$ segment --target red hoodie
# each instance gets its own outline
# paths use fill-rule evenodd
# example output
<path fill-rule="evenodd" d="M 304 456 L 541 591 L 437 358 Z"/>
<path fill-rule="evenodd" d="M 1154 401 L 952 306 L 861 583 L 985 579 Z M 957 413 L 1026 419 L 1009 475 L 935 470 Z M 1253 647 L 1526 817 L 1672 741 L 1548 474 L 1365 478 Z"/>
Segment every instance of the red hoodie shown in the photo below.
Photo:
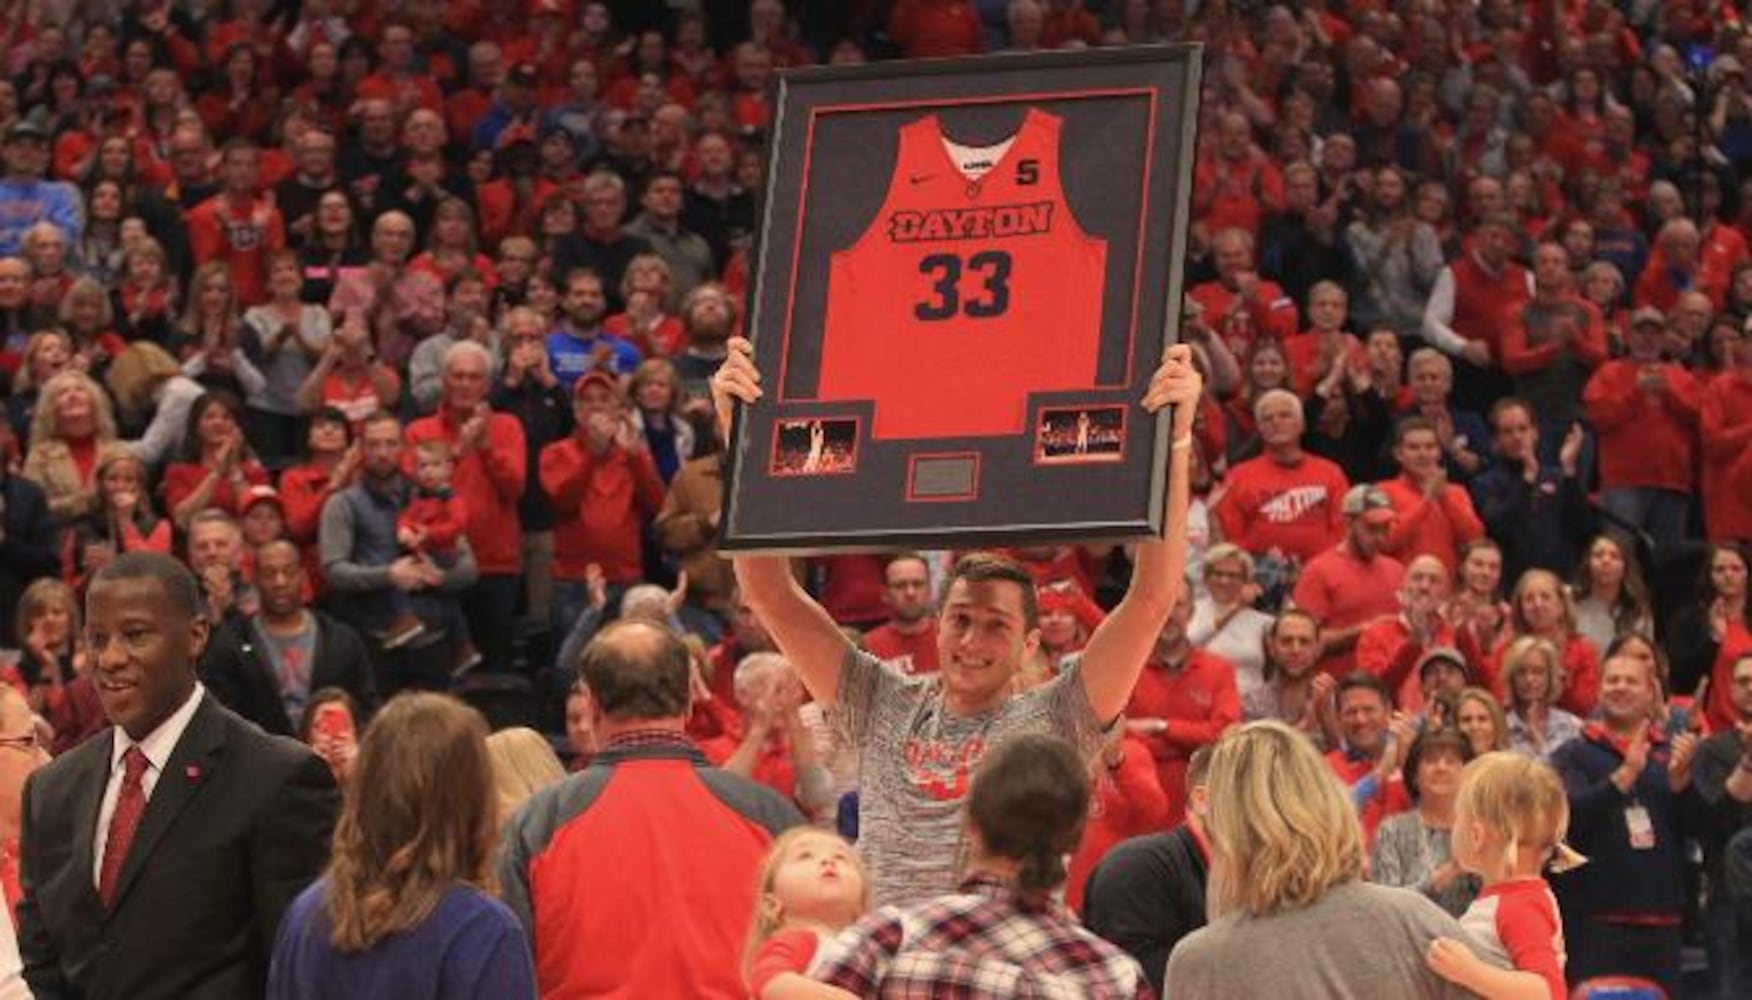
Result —
<path fill-rule="evenodd" d="M 1704 385 L 1682 366 L 1668 362 L 1649 365 L 1624 358 L 1606 363 L 1590 377 L 1582 398 L 1597 435 L 1602 488 L 1661 488 L 1689 494 L 1693 491 L 1697 433 Z M 1650 394 L 1637 387 L 1638 374 L 1646 367 L 1658 368 L 1667 378 L 1668 391 Z"/>
<path fill-rule="evenodd" d="M 642 447 L 630 453 L 613 444 L 600 456 L 576 436 L 547 445 L 540 454 L 539 483 L 552 502 L 555 519 L 555 559 L 552 573 L 557 580 L 583 581 L 589 564 L 597 563 L 609 583 L 635 584 L 643 578 L 640 538 L 641 524 L 655 515 L 664 500 L 664 488 L 651 453 Z"/>
<path fill-rule="evenodd" d="M 1752 378 L 1741 372 L 1729 372 L 1716 377 L 1706 388 L 1700 410 L 1704 456 L 1702 484 L 1707 537 L 1713 542 L 1752 539 Z"/>

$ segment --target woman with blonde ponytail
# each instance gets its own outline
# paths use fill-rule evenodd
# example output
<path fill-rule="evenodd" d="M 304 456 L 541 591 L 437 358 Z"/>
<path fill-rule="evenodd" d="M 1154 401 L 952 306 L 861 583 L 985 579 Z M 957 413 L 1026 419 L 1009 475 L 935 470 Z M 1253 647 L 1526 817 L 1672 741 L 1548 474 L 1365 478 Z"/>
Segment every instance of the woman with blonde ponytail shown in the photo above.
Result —
<path fill-rule="evenodd" d="M 512 911 L 492 897 L 492 856 L 498 829 L 498 805 L 484 719 L 475 710 L 447 696 L 413 692 L 393 699 L 367 729 L 354 762 L 327 874 L 298 896 L 281 924 L 270 971 L 268 996 L 273 1000 L 376 996 L 410 1000 L 464 999 L 523 1000 L 537 995 L 528 940 Z"/>

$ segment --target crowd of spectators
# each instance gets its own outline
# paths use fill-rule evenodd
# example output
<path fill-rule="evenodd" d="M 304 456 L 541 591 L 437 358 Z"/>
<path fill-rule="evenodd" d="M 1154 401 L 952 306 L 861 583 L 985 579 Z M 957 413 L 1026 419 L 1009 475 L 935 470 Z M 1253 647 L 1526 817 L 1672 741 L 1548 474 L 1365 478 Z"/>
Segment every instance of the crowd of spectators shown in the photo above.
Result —
<path fill-rule="evenodd" d="M 1028 831 L 1072 859 L 1017 899 L 974 886 L 984 915 L 1062 888 L 1093 930 L 1137 958 L 1158 990 L 1173 942 L 1204 923 L 1203 751 L 1242 721 L 1278 720 L 1320 749 L 1360 822 L 1370 875 L 1462 914 L 1479 889 L 1450 857 L 1460 765 L 1502 749 L 1550 763 L 1569 793 L 1570 841 L 1591 863 L 1556 877 L 1572 980 L 1631 974 L 1688 997 L 1752 992 L 1752 198 L 1752 27 L 1741 4 L 1709 0 L 1330 0 L 1278 5 L 1227 0 L 228 0 L 45 1 L 0 9 L 0 608 L 1 677 L 0 750 L 69 752 L 110 724 L 81 617 L 94 582 L 130 553 L 174 554 L 200 582 L 199 690 L 267 732 L 303 739 L 344 787 L 361 767 L 417 790 L 436 780 L 367 725 L 403 689 L 453 690 L 495 719 L 543 727 L 587 783 L 519 811 L 540 780 L 458 816 L 376 813 L 349 798 L 335 852 L 358 865 L 372 839 L 443 821 L 469 846 L 438 868 L 484 891 L 492 885 L 476 811 L 507 827 L 506 910 L 472 895 L 439 911 L 493 922 L 492 969 L 557 995 L 586 995 L 610 981 L 536 941 L 532 970 L 506 942 L 578 879 L 614 878 L 567 837 L 656 844 L 691 823 L 725 843 L 722 862 L 675 869 L 729 887 L 703 904 L 713 956 L 740 948 L 757 862 L 774 834 L 803 819 L 858 840 L 875 903 L 913 905 L 952 889 L 963 864 L 1001 883 L 1027 851 L 968 841 L 960 811 L 985 745 L 1044 727 L 1068 739 L 1089 766 L 1087 829 Z M 1155 548 L 1028 546 L 967 562 L 948 552 L 829 556 L 736 571 L 714 551 L 724 470 L 712 377 L 734 355 L 764 182 L 773 72 L 802 65 L 1185 41 L 1205 45 L 1180 332 L 1205 391 L 1190 413 L 1186 589 L 1170 597 Z M 1012 702 L 967 702 L 937 605 L 1019 588 Z M 640 969 L 692 977 L 700 956 L 638 954 L 623 913 L 578 912 L 565 923 Z M 372 874 L 343 869 L 363 922 L 282 945 L 368 945 L 420 915 L 371 911 Z M 479 719 L 412 702 L 387 723 L 468 757 Z M 655 761 L 688 761 L 706 774 L 627 801 L 596 790 Z M 16 906 L 19 768 L 0 773 L 0 881 Z M 848 447 L 817 420 L 785 458 L 797 471 L 832 471 Z M 1132 982 L 1122 959 L 1066 922 L 1028 925 L 1057 949 L 1094 948 L 1113 982 Z M 1106 441 L 1097 426 L 1062 429 L 1050 447 L 1081 452 Z M 684 981 L 742 989 L 734 961 Z M 1113 638 L 1161 612 L 1135 656 Z"/>

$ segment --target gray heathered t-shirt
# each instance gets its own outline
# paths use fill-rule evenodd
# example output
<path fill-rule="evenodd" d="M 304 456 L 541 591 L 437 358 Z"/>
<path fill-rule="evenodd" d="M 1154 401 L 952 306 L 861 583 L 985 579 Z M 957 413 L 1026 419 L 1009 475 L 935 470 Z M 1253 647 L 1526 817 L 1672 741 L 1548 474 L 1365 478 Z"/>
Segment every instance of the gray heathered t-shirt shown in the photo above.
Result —
<path fill-rule="evenodd" d="M 858 850 L 873 874 L 874 905 L 907 905 L 955 890 L 966 858 L 961 809 L 975 766 L 987 750 L 1018 734 L 1047 733 L 1067 738 L 1090 761 L 1099 751 L 1103 737 L 1102 726 L 1089 703 L 1075 663 L 1046 685 L 1009 699 L 994 711 L 966 717 L 946 711 L 939 675 L 906 676 L 869 655 L 853 649 L 842 665 L 832 717 L 837 738 L 858 749 L 860 769 Z"/>
<path fill-rule="evenodd" d="M 1334 887 L 1312 906 L 1263 918 L 1229 915 L 1181 940 L 1170 956 L 1164 988 L 1165 999 L 1214 1000 L 1443 1000 L 1475 997 L 1473 993 L 1444 979 L 1428 968 L 1425 958 L 1430 942 L 1437 937 L 1460 938 L 1480 957 L 1499 967 L 1453 917 L 1413 890 L 1382 886 L 1358 881 Z"/>

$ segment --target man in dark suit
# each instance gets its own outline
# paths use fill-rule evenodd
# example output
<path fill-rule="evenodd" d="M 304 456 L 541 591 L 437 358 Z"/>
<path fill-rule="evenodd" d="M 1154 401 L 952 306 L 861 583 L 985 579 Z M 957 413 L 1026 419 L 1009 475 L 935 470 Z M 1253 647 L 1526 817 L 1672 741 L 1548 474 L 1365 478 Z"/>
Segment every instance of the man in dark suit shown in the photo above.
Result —
<path fill-rule="evenodd" d="M 264 734 L 219 704 L 196 681 L 196 666 L 210 629 L 193 575 L 169 556 L 136 551 L 122 556 L 101 570 L 87 592 L 87 656 L 100 703 L 113 727 L 36 772 L 24 789 L 18 934 L 27 982 L 38 999 L 232 1000 L 262 996 L 275 933 L 284 908 L 323 869 L 339 800 L 328 767 L 298 743 Z"/>

